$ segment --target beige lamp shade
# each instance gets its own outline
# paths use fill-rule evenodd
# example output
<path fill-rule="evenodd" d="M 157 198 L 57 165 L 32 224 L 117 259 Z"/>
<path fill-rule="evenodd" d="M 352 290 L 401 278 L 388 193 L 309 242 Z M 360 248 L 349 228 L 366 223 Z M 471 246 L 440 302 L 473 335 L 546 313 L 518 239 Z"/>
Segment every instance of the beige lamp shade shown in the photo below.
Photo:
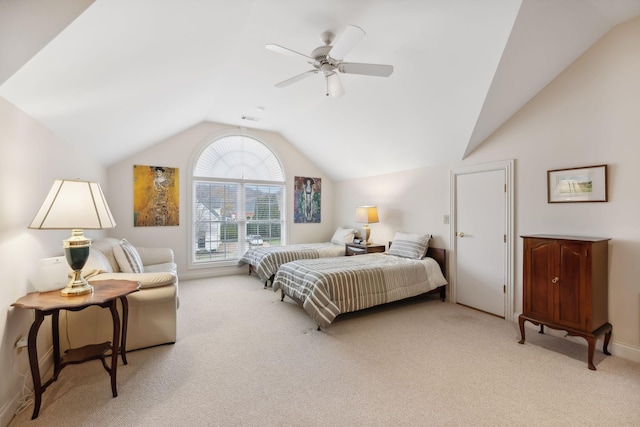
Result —
<path fill-rule="evenodd" d="M 102 229 L 115 227 L 116 223 L 111 213 L 99 183 L 69 180 L 55 180 L 49 193 L 29 227 L 33 229 Z"/>
<path fill-rule="evenodd" d="M 358 223 L 366 223 L 364 224 L 379 223 L 378 211 L 376 206 L 362 206 L 356 208 L 356 214 L 355 221 Z"/>

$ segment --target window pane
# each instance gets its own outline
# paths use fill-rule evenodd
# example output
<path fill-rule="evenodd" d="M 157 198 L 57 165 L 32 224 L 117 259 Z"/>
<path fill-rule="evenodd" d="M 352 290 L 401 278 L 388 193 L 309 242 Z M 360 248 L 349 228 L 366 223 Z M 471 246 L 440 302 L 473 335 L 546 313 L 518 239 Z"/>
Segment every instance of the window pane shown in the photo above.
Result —
<path fill-rule="evenodd" d="M 245 204 L 247 211 L 247 216 L 246 232 L 250 247 L 257 246 L 277 246 L 281 245 L 282 235 L 282 217 L 281 213 L 282 203 L 282 186 L 256 185 L 247 185 L 245 188 Z"/>
<path fill-rule="evenodd" d="M 207 147 L 200 156 L 194 169 L 194 176 L 200 177 L 236 179 L 240 180 L 283 181 L 284 177 L 280 163 L 274 154 L 263 144 L 251 138 L 240 136 L 233 136 L 220 139 Z"/>
<path fill-rule="evenodd" d="M 238 201 L 238 184 L 232 183 L 222 183 L 195 181 L 194 232 L 195 251 L 194 262 L 205 262 L 216 260 L 232 259 L 238 257 L 238 227 L 237 223 Z"/>

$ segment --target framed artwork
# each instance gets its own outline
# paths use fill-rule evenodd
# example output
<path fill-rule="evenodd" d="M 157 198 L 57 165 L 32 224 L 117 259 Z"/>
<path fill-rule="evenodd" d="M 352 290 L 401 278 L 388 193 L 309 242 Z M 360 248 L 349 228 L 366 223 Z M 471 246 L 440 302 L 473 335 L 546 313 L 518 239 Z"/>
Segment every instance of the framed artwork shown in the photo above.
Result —
<path fill-rule="evenodd" d="M 134 165 L 133 182 L 134 192 L 134 227 L 155 226 L 179 226 L 179 169 L 160 166 L 150 166 Z"/>
<path fill-rule="evenodd" d="M 301 177 L 294 177 L 294 223 L 321 223 L 321 178 Z"/>
<path fill-rule="evenodd" d="M 607 202 L 607 165 L 598 165 L 579 168 L 548 170 L 547 175 L 548 203 L 590 202 Z"/>

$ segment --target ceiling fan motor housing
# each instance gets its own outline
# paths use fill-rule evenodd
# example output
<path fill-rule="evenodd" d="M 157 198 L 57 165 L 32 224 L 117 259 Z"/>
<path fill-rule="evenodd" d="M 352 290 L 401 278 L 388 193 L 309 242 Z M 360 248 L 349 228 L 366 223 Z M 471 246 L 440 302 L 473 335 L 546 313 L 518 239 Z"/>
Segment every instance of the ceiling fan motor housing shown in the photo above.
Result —
<path fill-rule="evenodd" d="M 333 46 L 322 46 L 313 50 L 310 56 L 315 60 L 313 66 L 325 74 L 332 74 L 339 63 L 329 56 L 329 53 L 332 47 Z"/>

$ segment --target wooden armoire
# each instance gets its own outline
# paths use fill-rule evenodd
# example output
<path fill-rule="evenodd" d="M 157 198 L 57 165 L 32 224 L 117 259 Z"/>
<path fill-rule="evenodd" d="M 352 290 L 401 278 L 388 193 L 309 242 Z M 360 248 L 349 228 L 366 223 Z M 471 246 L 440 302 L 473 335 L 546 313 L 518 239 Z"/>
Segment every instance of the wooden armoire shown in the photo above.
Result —
<path fill-rule="evenodd" d="M 521 336 L 519 343 L 524 344 L 525 340 L 524 322 L 527 321 L 540 326 L 540 333 L 544 333 L 544 326 L 565 331 L 570 335 L 584 337 L 588 344 L 588 369 L 595 370 L 593 358 L 596 341 L 599 335 L 604 334 L 603 352 L 609 356 L 608 346 L 612 331 L 612 327 L 608 320 L 608 241 L 611 239 L 554 235 L 528 235 L 523 237 L 523 311 L 519 318 L 519 325 Z"/>

